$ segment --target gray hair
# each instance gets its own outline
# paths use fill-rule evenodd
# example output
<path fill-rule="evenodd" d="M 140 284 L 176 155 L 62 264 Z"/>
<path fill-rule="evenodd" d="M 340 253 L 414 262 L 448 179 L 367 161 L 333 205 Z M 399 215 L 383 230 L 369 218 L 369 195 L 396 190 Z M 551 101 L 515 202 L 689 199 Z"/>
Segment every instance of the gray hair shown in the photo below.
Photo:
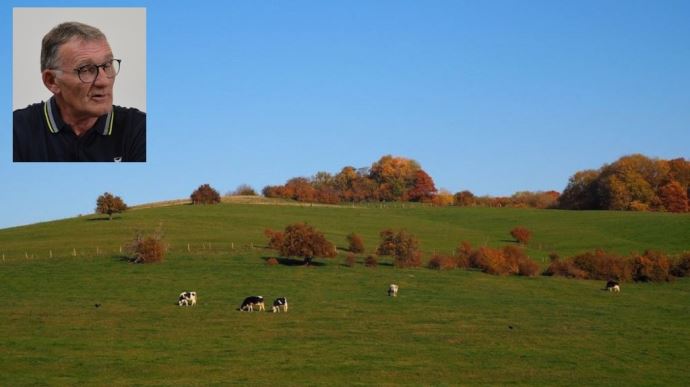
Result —
<path fill-rule="evenodd" d="M 66 43 L 74 37 L 87 41 L 106 39 L 105 35 L 97 28 L 78 22 L 66 22 L 58 25 L 49 31 L 44 37 L 42 41 L 41 56 L 41 71 L 48 69 L 55 69 L 59 64 L 58 51 L 60 46 Z"/>

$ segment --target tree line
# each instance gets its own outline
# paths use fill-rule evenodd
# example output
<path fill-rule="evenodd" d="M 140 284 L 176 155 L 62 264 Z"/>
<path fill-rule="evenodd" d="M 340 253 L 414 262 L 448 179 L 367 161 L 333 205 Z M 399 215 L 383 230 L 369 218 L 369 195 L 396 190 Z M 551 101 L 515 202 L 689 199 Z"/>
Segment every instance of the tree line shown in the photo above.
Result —
<path fill-rule="evenodd" d="M 622 157 L 611 164 L 607 164 L 596 170 L 585 170 L 575 173 L 570 179 L 558 202 L 560 208 L 578 210 L 619 210 L 687 212 L 689 207 L 688 198 L 690 194 L 690 161 L 680 158 L 669 160 L 650 158 L 640 154 L 635 154 Z"/>
<path fill-rule="evenodd" d="M 652 158 L 639 154 L 634 154 L 622 157 L 612 163 L 599 168 L 580 171 L 571 176 L 562 194 L 556 191 L 521 191 L 509 196 L 477 196 L 468 190 L 452 193 L 443 189 L 437 189 L 432 178 L 416 160 L 388 155 L 382 157 L 367 168 L 343 167 L 339 173 L 319 172 L 311 177 L 297 177 L 290 179 L 283 185 L 266 186 L 262 191 L 264 197 L 294 200 L 300 202 L 332 204 L 370 202 L 416 202 L 439 206 L 468 206 L 582 210 L 615 210 L 689 212 L 690 208 L 690 161 L 680 158 L 668 160 Z M 216 204 L 221 202 L 220 193 L 208 184 L 201 184 L 190 196 L 192 204 Z M 106 192 L 98 200 L 96 212 L 110 215 L 124 211 L 127 207 L 120 198 Z M 257 195 L 252 187 L 243 184 L 227 195 Z"/>
<path fill-rule="evenodd" d="M 690 162 L 682 158 L 667 160 L 648 157 L 640 154 L 626 155 L 596 170 L 590 169 L 577 172 L 571 177 L 562 194 L 556 191 L 521 191 L 509 196 L 477 196 L 468 190 L 452 193 L 443 189 L 437 189 L 431 176 L 423 170 L 417 161 L 405 158 L 386 155 L 367 168 L 345 167 L 335 175 L 325 172 L 319 172 L 310 178 L 302 177 L 292 178 L 282 185 L 264 187 L 262 194 L 267 197 L 290 199 L 302 202 L 314 202 L 332 204 L 347 202 L 399 201 L 427 203 L 438 206 L 474 206 L 497 207 L 555 208 L 575 210 L 618 210 L 688 212 L 690 208 Z"/>

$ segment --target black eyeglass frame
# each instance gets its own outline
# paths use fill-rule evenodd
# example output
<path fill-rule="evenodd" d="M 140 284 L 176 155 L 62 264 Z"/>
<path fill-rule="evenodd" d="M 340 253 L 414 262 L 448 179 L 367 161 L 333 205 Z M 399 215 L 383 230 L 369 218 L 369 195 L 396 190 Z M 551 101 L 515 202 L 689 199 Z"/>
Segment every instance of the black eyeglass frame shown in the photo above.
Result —
<path fill-rule="evenodd" d="M 82 83 L 91 83 L 95 82 L 98 77 L 100 73 L 100 69 L 103 67 L 105 76 L 110 79 L 116 77 L 119 73 L 121 66 L 122 59 L 112 59 L 108 61 L 99 65 L 90 64 L 82 66 L 78 68 L 73 69 Z M 93 79 L 94 80 L 86 81 L 82 78 L 82 74 L 85 74 L 87 72 L 86 68 L 91 68 L 96 67 L 96 73 Z M 117 62 L 117 71 L 112 76 L 108 76 L 105 72 L 106 66 L 110 65 L 112 66 L 114 62 Z"/>

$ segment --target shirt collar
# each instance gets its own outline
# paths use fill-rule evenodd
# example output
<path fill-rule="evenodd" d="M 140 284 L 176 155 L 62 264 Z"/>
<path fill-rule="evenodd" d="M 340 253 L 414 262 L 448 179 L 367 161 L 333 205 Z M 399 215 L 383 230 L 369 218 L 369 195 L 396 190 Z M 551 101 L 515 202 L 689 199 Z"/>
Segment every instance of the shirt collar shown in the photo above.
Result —
<path fill-rule="evenodd" d="M 45 120 L 47 124 L 49 131 L 54 134 L 57 133 L 66 126 L 66 123 L 63 121 L 56 103 L 54 96 L 44 103 L 43 111 Z M 109 113 L 98 118 L 98 119 L 92 128 L 98 133 L 104 136 L 108 136 L 112 134 L 112 130 L 114 119 L 114 108 Z"/>

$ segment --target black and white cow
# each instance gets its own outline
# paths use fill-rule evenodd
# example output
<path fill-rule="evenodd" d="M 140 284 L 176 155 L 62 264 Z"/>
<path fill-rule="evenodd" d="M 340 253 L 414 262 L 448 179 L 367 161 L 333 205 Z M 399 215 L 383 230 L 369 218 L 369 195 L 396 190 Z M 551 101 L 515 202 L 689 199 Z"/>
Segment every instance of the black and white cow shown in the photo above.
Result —
<path fill-rule="evenodd" d="M 285 297 L 281 297 L 274 300 L 272 308 L 272 312 L 280 312 L 282 308 L 283 313 L 288 311 L 288 303 L 286 298 Z"/>
<path fill-rule="evenodd" d="M 182 292 L 179 297 L 178 300 L 178 305 L 181 306 L 192 306 L 196 305 L 197 299 L 197 293 L 193 291 L 189 292 Z"/>
<path fill-rule="evenodd" d="M 241 305 L 238 309 L 240 311 L 253 311 L 256 306 L 260 312 L 265 310 L 264 302 L 264 298 L 261 296 L 250 296 L 245 298 Z"/>
<path fill-rule="evenodd" d="M 616 292 L 616 293 L 620 292 L 620 284 L 616 281 L 612 280 L 608 280 L 606 284 L 606 290 L 610 291 L 611 292 Z"/>

